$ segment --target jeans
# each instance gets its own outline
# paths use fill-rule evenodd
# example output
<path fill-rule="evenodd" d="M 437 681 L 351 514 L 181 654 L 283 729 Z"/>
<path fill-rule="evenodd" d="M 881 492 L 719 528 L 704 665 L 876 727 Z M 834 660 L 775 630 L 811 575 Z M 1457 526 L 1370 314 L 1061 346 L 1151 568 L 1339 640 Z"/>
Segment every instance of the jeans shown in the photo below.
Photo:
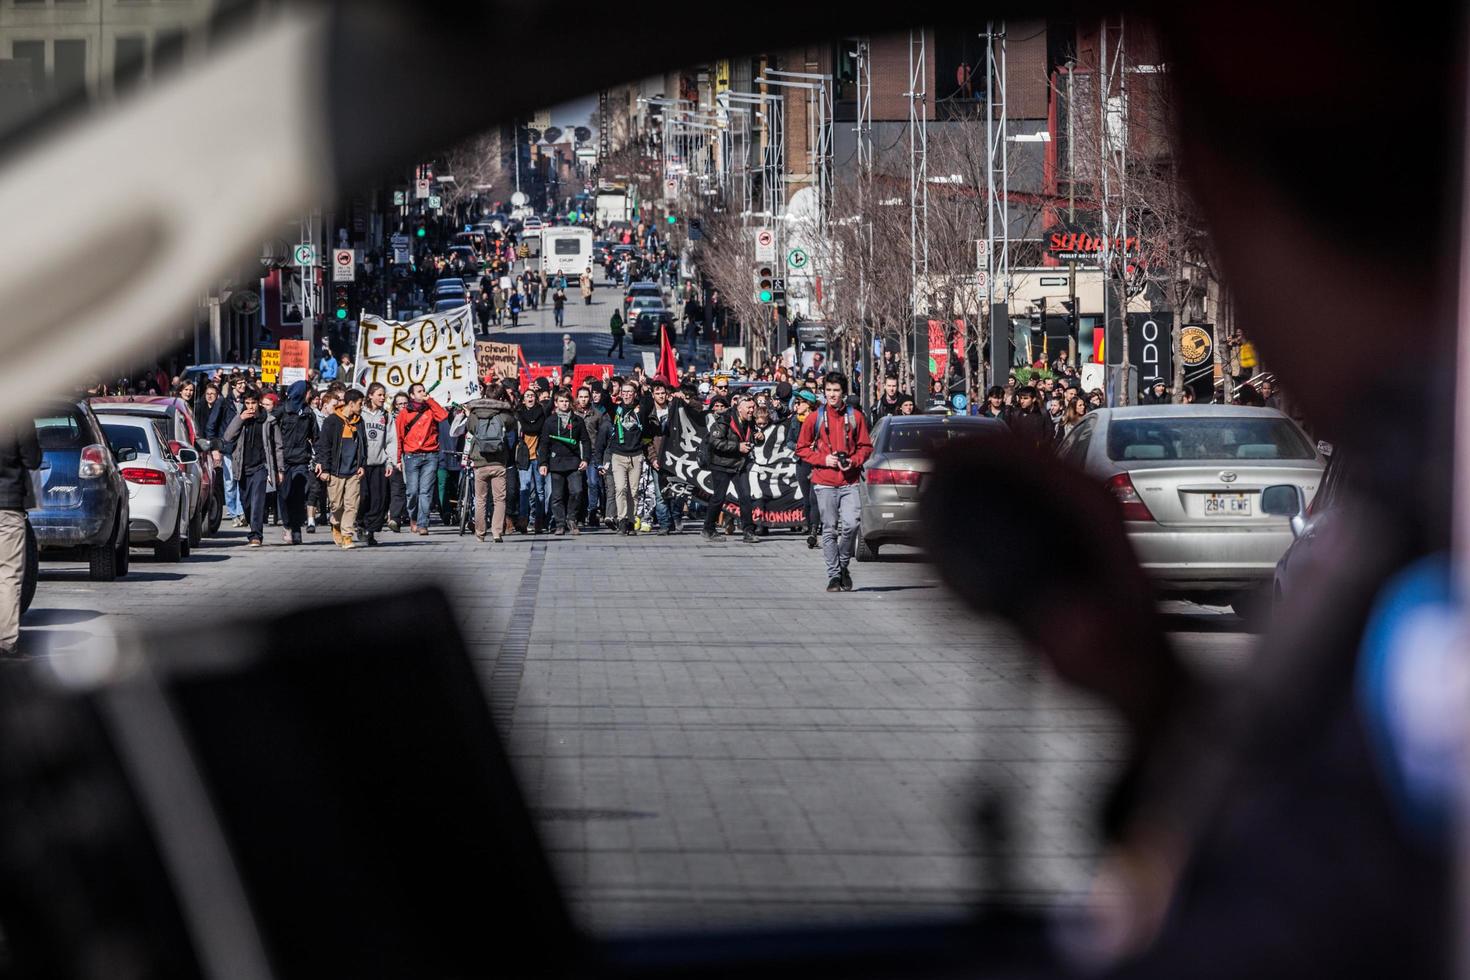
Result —
<path fill-rule="evenodd" d="M 259 541 L 263 539 L 263 529 L 266 513 L 267 469 L 262 465 L 254 469 L 247 471 L 238 483 L 237 491 L 242 507 L 242 512 L 249 524 L 248 539 Z"/>
<path fill-rule="evenodd" d="M 554 310 L 555 325 L 559 328 L 563 326 L 564 320 L 564 307 L 558 305 Z"/>
<path fill-rule="evenodd" d="M 607 356 L 612 356 L 615 350 L 619 359 L 624 358 L 624 342 L 625 334 L 621 333 L 613 335 Z"/>
<path fill-rule="evenodd" d="M 612 496 L 616 501 L 618 519 L 625 522 L 633 522 L 637 515 L 637 495 L 644 459 L 641 454 L 630 455 L 615 453 L 610 454 L 612 482 Z"/>
<path fill-rule="evenodd" d="M 547 478 L 540 474 L 537 464 L 533 461 L 531 466 L 518 470 L 520 495 L 519 506 L 519 517 L 529 526 L 543 526 L 546 522 Z"/>
<path fill-rule="evenodd" d="M 400 524 L 407 522 L 407 503 L 406 486 L 402 467 L 395 467 L 393 473 L 389 478 L 389 517 Z"/>
<path fill-rule="evenodd" d="M 566 526 L 570 523 L 568 519 L 569 514 L 574 518 L 577 501 L 581 494 L 584 484 L 582 471 L 573 470 L 566 472 L 551 471 L 549 475 L 550 487 L 550 526 L 554 528 Z"/>
<path fill-rule="evenodd" d="M 586 471 L 587 497 L 587 516 L 590 520 L 591 514 L 601 506 L 602 498 L 602 475 L 598 468 L 590 465 Z"/>
<path fill-rule="evenodd" d="M 753 532 L 754 528 L 752 499 L 750 493 L 749 481 L 746 473 L 732 474 L 719 470 L 713 470 L 711 474 L 712 490 L 710 503 L 704 519 L 703 530 L 705 534 L 714 534 L 717 517 L 727 501 L 729 491 L 732 486 L 735 490 L 739 504 L 743 531 Z"/>
<path fill-rule="evenodd" d="M 241 515 L 241 505 L 239 487 L 234 471 L 231 453 L 227 451 L 222 453 L 222 465 L 224 477 L 225 497 L 225 516 L 233 518 Z"/>
<path fill-rule="evenodd" d="M 306 522 L 306 508 L 309 490 L 312 483 L 318 482 L 307 463 L 288 465 L 284 473 L 284 479 L 277 489 L 278 506 L 282 523 L 291 531 L 299 531 Z"/>
<path fill-rule="evenodd" d="M 428 527 L 432 498 L 436 484 L 439 453 L 435 452 L 403 453 L 405 488 L 410 519 L 415 524 Z"/>
<path fill-rule="evenodd" d="M 852 557 L 860 520 L 859 488 L 855 483 L 837 487 L 815 485 L 813 491 L 822 522 L 822 551 L 829 579 L 838 577 L 845 572 Z"/>
<path fill-rule="evenodd" d="M 652 470 L 652 480 L 655 497 L 655 520 L 661 527 L 674 528 L 676 523 L 673 511 L 668 502 L 663 491 L 663 479 L 660 470 Z"/>

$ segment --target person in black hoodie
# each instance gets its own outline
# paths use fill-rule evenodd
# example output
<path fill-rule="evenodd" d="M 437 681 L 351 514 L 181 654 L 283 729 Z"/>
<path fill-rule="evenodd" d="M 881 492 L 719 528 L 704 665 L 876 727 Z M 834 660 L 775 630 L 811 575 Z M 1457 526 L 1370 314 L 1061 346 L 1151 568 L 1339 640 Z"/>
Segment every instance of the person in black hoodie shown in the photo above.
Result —
<path fill-rule="evenodd" d="M 276 488 L 281 519 L 286 528 L 285 543 L 295 545 L 302 543 L 302 529 L 306 521 L 306 508 L 315 460 L 315 446 L 319 433 L 315 415 L 307 403 L 309 384 L 305 381 L 296 381 L 288 390 L 286 399 L 277 407 L 265 424 L 265 432 L 268 449 L 276 471 Z"/>
<path fill-rule="evenodd" d="M 261 547 L 266 510 L 266 495 L 273 481 L 272 464 L 266 442 L 264 424 L 267 413 L 261 408 L 258 391 L 249 389 L 244 392 L 241 411 L 231 419 L 223 434 L 225 444 L 231 446 L 229 459 L 237 479 L 242 515 L 248 526 L 248 547 Z"/>
<path fill-rule="evenodd" d="M 575 520 L 575 503 L 582 490 L 584 473 L 592 456 L 586 429 L 581 417 L 571 411 L 571 395 L 563 388 L 554 397 L 555 411 L 544 421 L 537 449 L 539 472 L 550 480 L 551 529 L 553 534 L 570 533 L 577 536 L 579 530 Z"/>
<path fill-rule="evenodd" d="M 1028 447 L 1044 453 L 1050 451 L 1055 438 L 1055 426 L 1047 414 L 1041 410 L 1037 391 L 1033 386 L 1027 385 L 1017 389 L 1017 405 L 1005 418 L 1012 432 Z"/>
<path fill-rule="evenodd" d="M 15 424 L 0 424 L 0 655 L 14 655 L 19 641 L 20 610 L 25 568 L 26 511 L 32 492 L 29 472 L 40 468 L 43 457 L 34 425 L 28 417 Z"/>
<path fill-rule="evenodd" d="M 739 503 L 743 531 L 742 542 L 755 543 L 752 501 L 748 481 L 742 478 L 751 464 L 751 455 L 755 441 L 754 400 L 748 397 L 740 398 L 735 409 L 725 410 L 725 400 L 717 397 L 712 406 L 716 412 L 710 419 L 707 433 L 709 469 L 712 475 L 711 499 L 700 535 L 707 541 L 716 540 L 715 523 L 733 484 Z"/>

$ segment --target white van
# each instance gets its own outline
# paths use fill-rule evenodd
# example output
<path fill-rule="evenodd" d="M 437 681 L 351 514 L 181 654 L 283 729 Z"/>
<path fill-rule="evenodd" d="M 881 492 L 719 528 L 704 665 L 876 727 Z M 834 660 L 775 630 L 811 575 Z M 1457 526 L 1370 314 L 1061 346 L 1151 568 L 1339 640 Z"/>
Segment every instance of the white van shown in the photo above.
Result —
<path fill-rule="evenodd" d="M 593 266 L 593 231 L 589 227 L 558 227 L 544 228 L 541 235 L 541 260 L 543 273 L 549 276 L 561 274 L 573 280 Z"/>

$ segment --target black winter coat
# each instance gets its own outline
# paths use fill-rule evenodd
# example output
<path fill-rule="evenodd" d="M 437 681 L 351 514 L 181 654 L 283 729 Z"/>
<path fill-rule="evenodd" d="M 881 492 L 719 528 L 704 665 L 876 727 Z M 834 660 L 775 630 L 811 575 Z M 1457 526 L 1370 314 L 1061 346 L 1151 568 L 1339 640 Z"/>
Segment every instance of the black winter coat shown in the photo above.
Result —
<path fill-rule="evenodd" d="M 1008 416 L 1006 420 L 1012 432 L 1027 446 L 1043 452 L 1050 451 L 1055 437 L 1055 427 L 1051 419 L 1045 412 L 1038 410 L 1027 412 L 1015 409 Z"/>
<path fill-rule="evenodd" d="M 754 442 L 755 424 L 753 419 L 742 424 L 732 410 L 715 415 L 711 419 L 708 431 L 710 468 L 715 471 L 736 475 L 744 471 L 750 463 L 750 455 L 740 452 L 740 442 Z"/>
<path fill-rule="evenodd" d="M 29 471 L 40 469 L 43 457 L 33 423 L 27 418 L 17 425 L 0 425 L 0 510 L 22 511 L 26 509 L 30 478 Z"/>
<path fill-rule="evenodd" d="M 563 427 L 558 414 L 553 410 L 544 423 L 537 449 L 538 465 L 547 466 L 550 472 L 564 473 L 577 470 L 581 461 L 590 463 L 592 456 L 586 428 L 580 416 L 571 412 L 567 426 Z M 568 443 L 565 439 L 575 440 L 575 445 Z"/>

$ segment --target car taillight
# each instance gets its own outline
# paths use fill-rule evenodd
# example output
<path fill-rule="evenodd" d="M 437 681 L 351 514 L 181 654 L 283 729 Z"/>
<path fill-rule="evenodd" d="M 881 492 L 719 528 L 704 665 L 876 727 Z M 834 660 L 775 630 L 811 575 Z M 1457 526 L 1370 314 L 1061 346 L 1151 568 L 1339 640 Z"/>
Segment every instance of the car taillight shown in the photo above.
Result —
<path fill-rule="evenodd" d="M 1123 520 L 1128 521 L 1153 521 L 1154 519 L 1146 504 L 1138 494 L 1128 473 L 1124 472 L 1115 475 L 1107 481 L 1106 485 L 1121 505 Z"/>
<path fill-rule="evenodd" d="M 128 482 L 143 485 L 165 485 L 167 476 L 162 471 L 141 467 L 126 467 L 121 470 L 122 477 Z"/>
<path fill-rule="evenodd" d="M 106 447 L 99 445 L 90 445 L 81 450 L 78 468 L 78 477 L 85 479 L 95 479 L 103 476 L 107 473 L 108 453 Z"/>
<path fill-rule="evenodd" d="M 866 475 L 867 482 L 871 485 L 919 486 L 921 475 L 918 471 L 881 468 L 876 468 L 867 470 Z"/>

